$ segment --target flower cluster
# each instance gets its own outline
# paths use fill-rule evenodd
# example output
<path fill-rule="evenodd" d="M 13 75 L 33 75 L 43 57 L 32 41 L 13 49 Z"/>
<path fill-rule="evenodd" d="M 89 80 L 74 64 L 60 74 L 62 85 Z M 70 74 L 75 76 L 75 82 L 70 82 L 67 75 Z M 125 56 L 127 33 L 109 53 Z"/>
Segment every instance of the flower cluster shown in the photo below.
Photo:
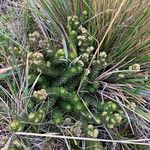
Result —
<path fill-rule="evenodd" d="M 33 43 L 37 42 L 40 38 L 41 36 L 39 32 L 38 31 L 34 31 L 36 32 L 31 33 L 27 36 L 29 36 L 29 40 L 32 44 Z"/>
<path fill-rule="evenodd" d="M 41 65 L 43 58 L 43 54 L 39 52 L 37 52 L 31 53 L 33 52 L 29 53 L 29 58 L 31 58 L 30 62 L 32 63 L 30 64 L 38 65 L 36 66 Z"/>
<path fill-rule="evenodd" d="M 29 34 L 28 36 L 29 38 L 28 37 L 29 44 L 28 47 L 27 45 L 28 49 L 38 50 L 43 49 L 48 49 L 49 46 L 48 41 L 47 39 L 43 39 L 43 38 L 39 32 L 40 31 L 34 31 L 34 32 Z"/>
<path fill-rule="evenodd" d="M 44 71 L 48 72 L 50 67 L 51 67 L 51 63 L 48 59 L 48 61 L 44 59 L 44 56 L 42 52 L 34 51 L 36 52 L 29 52 L 28 55 L 29 60 L 30 68 L 32 71 L 33 72 L 40 72 Z"/>
<path fill-rule="evenodd" d="M 93 42 L 92 44 L 93 39 L 92 36 L 89 35 L 87 29 L 81 25 L 80 24 L 79 31 L 77 38 L 78 42 L 78 46 L 80 47 L 80 50 L 82 53 L 87 52 L 89 54 L 93 52 L 94 51 Z"/>
<path fill-rule="evenodd" d="M 94 50 L 93 44 L 93 40 L 92 36 L 89 35 L 87 29 L 82 25 L 82 21 L 86 19 L 87 15 L 87 11 L 83 11 L 82 15 L 81 15 L 79 19 L 77 16 L 70 17 L 72 16 L 69 16 L 68 19 L 68 25 L 69 33 L 71 41 L 72 48 L 73 47 L 76 51 L 79 47 L 79 54 L 83 54 L 82 58 L 80 59 L 82 59 L 86 62 L 88 62 L 89 57 L 90 59 L 90 55 Z"/>
<path fill-rule="evenodd" d="M 65 58 L 65 54 L 63 49 L 59 49 L 59 51 L 58 49 L 55 55 L 55 58 L 62 59 L 60 58 Z"/>
<path fill-rule="evenodd" d="M 45 100 L 47 98 L 48 94 L 45 89 L 40 89 L 42 90 L 35 91 L 33 92 L 33 96 L 41 101 Z"/>
<path fill-rule="evenodd" d="M 24 64 L 24 56 L 26 52 L 25 51 L 24 52 L 22 48 L 15 44 L 9 43 L 8 45 L 10 46 L 6 49 L 7 53 L 5 54 L 9 56 L 7 57 L 14 59 L 15 56 L 15 61 L 19 64 Z"/>
<path fill-rule="evenodd" d="M 102 51 L 104 52 L 100 52 L 98 58 L 98 59 L 102 64 L 105 68 L 107 66 L 107 64 L 106 60 L 107 56 L 106 52 Z"/>
<path fill-rule="evenodd" d="M 124 78 L 125 78 L 125 74 L 121 73 L 117 76 L 121 79 Z"/>
<path fill-rule="evenodd" d="M 11 143 L 9 147 L 8 150 L 22 150 L 23 149 L 23 143 L 17 139 L 14 139 L 11 141 Z M 6 148 L 2 148 L 0 150 L 6 150 Z M 4 142 L 6 144 L 8 140 L 8 138 L 7 141 L 4 141 Z M 6 140 L 6 139 L 5 139 Z M 0 146 L 1 146 L 1 145 Z"/>
<path fill-rule="evenodd" d="M 9 46 L 7 50 L 8 50 L 9 53 L 14 54 L 18 56 L 19 55 L 21 55 L 21 51 L 18 47 L 14 46 Z"/>
<path fill-rule="evenodd" d="M 92 125 L 88 125 L 87 129 L 87 133 L 90 137 L 97 138 L 99 133 L 98 129 L 94 128 L 94 126 Z"/>
<path fill-rule="evenodd" d="M 79 22 L 78 17 L 74 15 L 75 16 L 68 16 L 67 21 L 68 19 L 68 27 L 69 31 L 72 31 L 72 29 L 75 29 L 79 26 L 80 23 Z M 75 28 L 73 28 L 73 27 L 74 27 Z"/>
<path fill-rule="evenodd" d="M 11 122 L 9 126 L 10 130 L 14 132 L 18 132 L 22 131 L 24 126 L 23 126 L 22 122 L 18 120 L 15 120 Z"/>
<path fill-rule="evenodd" d="M 70 130 L 73 135 L 76 136 L 80 137 L 82 134 L 82 125 L 83 125 L 81 121 L 79 121 L 75 122 L 76 123 L 72 126 L 71 126 Z"/>
<path fill-rule="evenodd" d="M 28 117 L 29 121 L 32 122 L 37 123 L 41 122 L 44 118 L 45 117 L 45 113 L 43 109 L 41 109 L 36 112 L 31 112 Z"/>
<path fill-rule="evenodd" d="M 22 146 L 19 140 L 14 140 L 12 143 L 14 146 L 20 148 Z"/>
<path fill-rule="evenodd" d="M 83 129 L 83 125 L 81 121 L 72 122 L 71 118 L 66 118 L 64 122 L 65 124 L 65 125 L 69 126 L 69 128 L 65 128 L 61 130 L 66 134 L 64 135 L 70 135 L 70 132 L 72 136 L 73 135 L 79 137 L 80 137 L 84 134 Z"/>
<path fill-rule="evenodd" d="M 37 65 L 37 66 L 41 64 L 43 59 L 43 54 L 39 52 L 33 52 L 35 53 L 31 52 L 29 54 L 28 52 L 29 62 L 32 64 Z"/>
<path fill-rule="evenodd" d="M 99 75 L 101 70 L 105 67 L 107 66 L 107 59 L 106 61 L 107 57 L 107 53 L 103 51 L 104 52 L 100 52 L 97 59 L 93 61 L 91 68 L 91 72 L 90 77 L 91 80 L 95 80 L 96 76 L 97 78 L 98 76 Z"/>
<path fill-rule="evenodd" d="M 131 105 L 127 105 L 127 107 L 133 110 L 135 110 L 137 106 L 136 103 L 132 102 L 129 104 Z"/>
<path fill-rule="evenodd" d="M 107 101 L 109 102 L 101 102 L 99 106 L 99 108 L 101 111 L 100 117 L 103 123 L 104 122 L 107 126 L 108 128 L 112 128 L 116 125 L 120 124 L 122 120 L 122 114 L 123 112 L 118 108 L 116 104 L 111 101 Z"/>
<path fill-rule="evenodd" d="M 131 65 L 133 66 L 129 66 L 129 71 L 133 71 L 137 72 L 140 71 L 140 65 L 136 63 L 136 64 Z"/>

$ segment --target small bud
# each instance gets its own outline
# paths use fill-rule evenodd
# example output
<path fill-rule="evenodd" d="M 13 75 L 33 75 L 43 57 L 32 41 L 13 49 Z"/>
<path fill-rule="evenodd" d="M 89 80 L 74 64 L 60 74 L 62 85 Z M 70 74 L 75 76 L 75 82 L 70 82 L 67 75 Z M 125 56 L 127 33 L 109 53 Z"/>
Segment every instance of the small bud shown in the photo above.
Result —
<path fill-rule="evenodd" d="M 78 46 L 81 46 L 82 42 L 83 41 L 79 41 L 78 44 Z"/>
<path fill-rule="evenodd" d="M 108 114 L 105 110 L 103 113 L 102 111 L 102 116 L 106 116 Z"/>
<path fill-rule="evenodd" d="M 121 73 L 121 74 L 118 75 L 119 78 L 124 78 L 125 76 L 125 75 Z"/>
<path fill-rule="evenodd" d="M 46 66 L 48 67 L 52 66 L 51 65 L 50 61 L 47 61 Z"/>
<path fill-rule="evenodd" d="M 93 129 L 94 128 L 93 125 L 88 125 L 88 129 Z"/>
<path fill-rule="evenodd" d="M 90 51 L 93 51 L 94 49 L 93 45 L 92 47 L 91 45 L 89 48 Z"/>
<path fill-rule="evenodd" d="M 35 118 L 35 113 L 30 113 L 28 117 L 30 121 L 31 120 Z"/>
<path fill-rule="evenodd" d="M 18 140 L 14 140 L 12 143 L 17 147 L 20 147 L 21 145 L 19 141 Z"/>
<path fill-rule="evenodd" d="M 77 26 L 78 24 L 79 26 L 79 22 L 77 20 L 74 24 Z"/>
<path fill-rule="evenodd" d="M 74 30 L 72 30 L 71 33 L 71 35 L 76 35 L 76 31 Z"/>
<path fill-rule="evenodd" d="M 85 75 L 88 76 L 90 74 L 90 70 L 89 69 L 85 69 Z"/>
<path fill-rule="evenodd" d="M 93 39 L 92 35 L 91 37 L 90 35 L 88 38 L 89 41 L 92 41 Z"/>
<path fill-rule="evenodd" d="M 106 67 L 107 66 L 107 62 L 104 62 L 103 67 Z"/>
<path fill-rule="evenodd" d="M 87 15 L 88 13 L 85 9 L 82 13 L 83 15 Z"/>

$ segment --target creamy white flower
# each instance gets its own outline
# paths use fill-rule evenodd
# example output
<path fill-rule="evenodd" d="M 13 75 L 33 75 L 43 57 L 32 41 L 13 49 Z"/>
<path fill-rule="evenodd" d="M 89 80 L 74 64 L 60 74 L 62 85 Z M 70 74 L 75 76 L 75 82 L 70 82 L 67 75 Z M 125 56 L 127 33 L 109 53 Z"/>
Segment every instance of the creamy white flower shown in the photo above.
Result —
<path fill-rule="evenodd" d="M 30 113 L 28 117 L 30 120 L 34 118 L 35 116 L 35 114 L 34 113 Z"/>
<path fill-rule="evenodd" d="M 78 19 L 78 18 L 75 14 L 73 17 L 74 19 Z"/>
<path fill-rule="evenodd" d="M 131 65 L 133 66 L 129 66 L 129 71 L 140 71 L 140 65 L 136 63 L 136 64 Z"/>
<path fill-rule="evenodd" d="M 37 68 L 37 72 L 41 73 L 43 71 L 39 68 Z"/>
<path fill-rule="evenodd" d="M 103 66 L 106 67 L 107 66 L 107 62 L 104 62 Z"/>
<path fill-rule="evenodd" d="M 94 128 L 93 125 L 88 125 L 88 129 L 93 129 Z"/>
<path fill-rule="evenodd" d="M 87 33 L 87 30 L 83 27 L 80 29 L 82 33 Z"/>
<path fill-rule="evenodd" d="M 84 66 L 84 64 L 82 60 L 79 60 L 78 63 L 82 66 Z"/>
<path fill-rule="evenodd" d="M 79 22 L 77 21 L 73 24 L 78 25 L 79 25 Z"/>
<path fill-rule="evenodd" d="M 76 38 L 79 40 L 85 40 L 86 38 L 83 34 L 83 36 L 80 35 Z"/>
<path fill-rule="evenodd" d="M 39 118 L 37 118 L 33 121 L 36 123 L 40 122 L 39 121 Z"/>
<path fill-rule="evenodd" d="M 88 76 L 90 74 L 90 70 L 89 69 L 85 69 L 85 75 Z"/>
<path fill-rule="evenodd" d="M 19 141 L 15 140 L 12 142 L 12 143 L 18 147 L 22 146 L 21 145 Z"/>
<path fill-rule="evenodd" d="M 104 58 L 108 57 L 107 56 L 106 52 L 102 51 L 104 52 L 100 52 L 99 56 Z"/>
<path fill-rule="evenodd" d="M 48 94 L 45 89 L 40 89 L 42 90 L 34 91 L 33 96 L 40 100 L 45 100 L 47 98 Z"/>
<path fill-rule="evenodd" d="M 102 111 L 102 116 L 106 116 L 108 114 L 105 110 L 103 113 Z"/>
<path fill-rule="evenodd" d="M 93 51 L 95 49 L 93 48 L 95 47 L 91 46 L 89 47 L 90 51 Z"/>
<path fill-rule="evenodd" d="M 92 35 L 91 37 L 90 35 L 88 38 L 89 41 L 92 41 L 93 39 Z"/>
<path fill-rule="evenodd" d="M 69 21 L 73 18 L 70 16 L 67 17 L 68 21 Z"/>
<path fill-rule="evenodd" d="M 34 52 L 36 53 L 33 53 L 33 57 L 36 58 L 43 58 L 44 57 L 42 53 L 38 52 Z"/>
<path fill-rule="evenodd" d="M 52 66 L 51 65 L 50 61 L 47 61 L 46 66 L 48 67 Z"/>
<path fill-rule="evenodd" d="M 87 15 L 88 13 L 85 9 L 82 13 L 82 14 Z"/>
<path fill-rule="evenodd" d="M 125 76 L 125 75 L 121 73 L 117 76 L 120 78 L 124 78 Z"/>
<path fill-rule="evenodd" d="M 38 37 L 40 37 L 40 33 L 37 31 L 36 30 L 33 34 L 33 36 Z"/>
<path fill-rule="evenodd" d="M 81 46 L 82 42 L 83 41 L 79 41 L 78 44 L 78 46 Z"/>

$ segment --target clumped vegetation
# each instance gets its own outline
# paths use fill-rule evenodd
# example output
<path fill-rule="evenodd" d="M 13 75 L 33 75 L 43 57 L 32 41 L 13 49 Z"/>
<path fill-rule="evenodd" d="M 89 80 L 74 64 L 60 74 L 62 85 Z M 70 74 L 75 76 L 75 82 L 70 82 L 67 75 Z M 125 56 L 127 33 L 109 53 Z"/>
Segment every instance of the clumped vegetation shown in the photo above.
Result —
<path fill-rule="evenodd" d="M 55 149 L 64 150 L 76 150 L 80 149 L 101 150 L 117 149 L 115 150 L 148 149 L 149 145 L 150 110 L 149 112 L 150 88 L 149 76 L 150 70 L 150 30 L 149 26 L 150 22 L 150 15 L 149 2 L 146 0 L 124 0 L 120 1 L 90 0 L 59 0 L 53 1 L 40 0 L 34 1 L 30 0 L 25 2 L 19 1 L 7 1 L 2 4 L 4 8 L 0 15 L 0 63 L 1 67 L 0 72 L 0 149 L 17 150 L 28 149 L 51 150 Z"/>

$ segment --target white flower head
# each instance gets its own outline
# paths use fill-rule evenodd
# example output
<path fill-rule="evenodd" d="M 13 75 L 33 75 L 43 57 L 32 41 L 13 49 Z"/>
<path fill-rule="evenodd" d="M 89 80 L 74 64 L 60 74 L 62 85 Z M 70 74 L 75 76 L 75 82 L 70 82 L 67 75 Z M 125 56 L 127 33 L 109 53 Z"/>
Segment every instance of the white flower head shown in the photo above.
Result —
<path fill-rule="evenodd" d="M 88 38 L 89 41 L 92 41 L 93 39 L 92 35 L 91 37 L 90 35 Z"/>
<path fill-rule="evenodd" d="M 99 56 L 103 58 L 106 58 L 107 56 L 106 52 L 102 51 L 104 52 L 100 52 Z"/>
<path fill-rule="evenodd" d="M 30 113 L 28 117 L 30 120 L 34 118 L 35 116 L 35 114 L 34 113 Z"/>
<path fill-rule="evenodd" d="M 73 24 L 78 25 L 79 25 L 79 22 L 77 21 Z"/>
<path fill-rule="evenodd" d="M 37 59 L 39 58 L 43 58 L 44 57 L 42 53 L 38 52 L 34 52 L 36 53 L 33 53 L 33 57 Z"/>
<path fill-rule="evenodd" d="M 136 104 L 133 102 L 131 102 L 131 107 L 134 111 L 136 107 Z"/>
<path fill-rule="evenodd" d="M 37 31 L 36 31 L 32 34 L 36 37 L 40 37 L 40 33 Z"/>
<path fill-rule="evenodd" d="M 121 73 L 117 76 L 120 78 L 124 78 L 125 76 L 125 75 Z"/>
<path fill-rule="evenodd" d="M 45 100 L 47 98 L 48 94 L 45 89 L 40 89 L 42 90 L 34 91 L 33 96 L 40 100 Z"/>
<path fill-rule="evenodd" d="M 78 63 L 82 66 L 84 66 L 84 64 L 82 60 L 79 60 Z"/>
<path fill-rule="evenodd" d="M 70 16 L 67 17 L 68 21 L 69 21 L 73 18 Z"/>
<path fill-rule="evenodd" d="M 71 18 L 78 19 L 78 16 L 75 15 Z"/>
<path fill-rule="evenodd" d="M 78 44 L 78 46 L 81 46 L 82 42 L 83 41 L 79 41 Z"/>
<path fill-rule="evenodd" d="M 74 31 L 73 29 L 71 32 L 72 35 L 75 35 L 76 33 L 75 29 Z"/>
<path fill-rule="evenodd" d="M 90 70 L 89 69 L 85 69 L 85 75 L 88 76 L 90 74 Z"/>
<path fill-rule="evenodd" d="M 85 9 L 82 13 L 83 15 L 87 15 L 88 13 Z"/>
<path fill-rule="evenodd" d="M 47 61 L 46 66 L 48 67 L 52 66 L 51 65 L 50 61 Z"/>
<path fill-rule="evenodd" d="M 107 62 L 104 62 L 103 67 L 106 67 L 108 65 Z"/>
<path fill-rule="evenodd" d="M 140 71 L 140 65 L 136 63 L 136 64 L 131 65 L 133 66 L 129 66 L 129 71 Z"/>
<path fill-rule="evenodd" d="M 82 58 L 88 58 L 89 56 L 89 54 L 88 53 L 84 53 L 82 56 Z"/>
<path fill-rule="evenodd" d="M 91 46 L 89 47 L 90 51 L 93 51 L 95 49 L 93 48 L 95 47 Z"/>
<path fill-rule="evenodd" d="M 88 32 L 87 31 L 84 27 L 83 27 L 80 29 L 83 34 Z"/>
<path fill-rule="evenodd" d="M 88 125 L 88 129 L 93 129 L 94 128 L 93 125 Z"/>
<path fill-rule="evenodd" d="M 76 38 L 79 40 L 85 40 L 86 38 L 87 37 L 83 35 L 83 36 L 80 35 Z"/>

